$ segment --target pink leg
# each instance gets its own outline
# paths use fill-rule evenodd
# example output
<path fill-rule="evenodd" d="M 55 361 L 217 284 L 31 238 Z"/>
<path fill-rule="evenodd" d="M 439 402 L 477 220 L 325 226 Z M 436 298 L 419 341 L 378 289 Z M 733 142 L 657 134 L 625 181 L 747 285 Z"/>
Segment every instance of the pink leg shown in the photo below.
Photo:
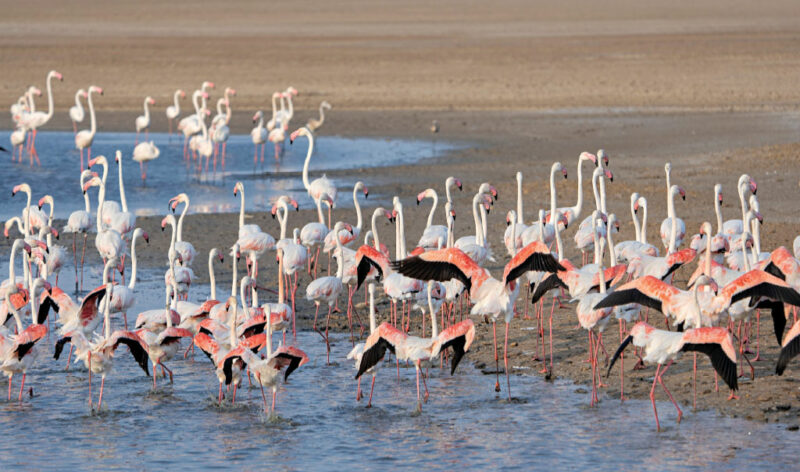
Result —
<path fill-rule="evenodd" d="M 329 321 L 332 310 L 332 307 L 329 303 L 328 313 L 326 319 L 326 328 L 325 332 L 326 348 L 327 352 L 326 353 L 326 365 L 330 365 L 329 357 L 330 353 L 329 332 Z"/>
<path fill-rule="evenodd" d="M 422 409 L 422 405 L 420 393 L 420 370 L 418 366 L 416 369 L 416 377 L 417 399 L 418 401 L 417 406 L 418 410 L 421 411 Z"/>
<path fill-rule="evenodd" d="M 22 395 L 24 387 L 26 377 L 26 373 L 24 372 L 23 372 L 21 384 L 20 388 L 18 401 L 21 403 L 22 401 Z"/>
<path fill-rule="evenodd" d="M 92 380 L 91 359 L 91 350 L 88 354 L 88 366 L 89 376 L 88 374 L 89 382 L 89 402 L 90 412 L 93 408 L 92 395 Z"/>
<path fill-rule="evenodd" d="M 104 384 L 105 376 L 102 376 L 101 381 L 101 388 L 98 403 L 98 411 L 101 409 L 102 405 L 102 401 L 104 388 Z"/>
<path fill-rule="evenodd" d="M 220 406 L 222 402 L 222 382 L 219 382 L 218 402 Z"/>
<path fill-rule="evenodd" d="M 264 160 L 264 156 L 265 144 L 264 142 L 261 146 L 261 157 L 260 161 L 263 165 Z"/>
<path fill-rule="evenodd" d="M 374 389 L 375 381 L 375 377 L 377 377 L 373 374 L 369 399 L 367 406 L 367 408 L 370 408 Z"/>
<path fill-rule="evenodd" d="M 507 390 L 509 402 L 511 400 L 510 389 L 510 374 L 508 364 L 507 350 L 508 348 L 508 337 L 509 327 L 510 323 L 506 323 L 505 331 L 504 354 L 504 367 L 506 376 L 507 384 Z"/>
<path fill-rule="evenodd" d="M 261 385 L 262 400 L 263 402 L 265 414 L 268 413 L 266 398 L 263 385 Z"/>
<path fill-rule="evenodd" d="M 496 364 L 496 377 L 495 392 L 500 392 L 499 377 L 499 362 L 497 346 L 496 333 L 496 322 L 493 322 L 493 336 L 494 352 L 494 356 Z"/>
<path fill-rule="evenodd" d="M 226 142 L 223 142 L 222 147 L 222 156 L 221 161 L 222 169 L 223 173 L 225 168 L 226 154 Z"/>
<path fill-rule="evenodd" d="M 667 388 L 666 387 L 663 382 L 663 375 L 672 364 L 671 360 L 663 369 L 658 376 L 658 380 L 663 389 L 675 407 L 678 413 L 677 422 L 680 423 L 682 416 L 682 411 Z"/>
<path fill-rule="evenodd" d="M 653 383 L 651 389 L 650 393 L 650 397 L 652 405 L 654 412 L 655 419 L 656 421 L 657 431 L 660 431 L 660 427 L 655 400 L 655 388 L 657 383 L 659 379 L 659 373 L 661 368 L 661 364 L 658 364 Z"/>
<path fill-rule="evenodd" d="M 272 411 L 274 414 L 276 403 L 277 390 L 276 387 L 273 387 L 271 412 Z"/>

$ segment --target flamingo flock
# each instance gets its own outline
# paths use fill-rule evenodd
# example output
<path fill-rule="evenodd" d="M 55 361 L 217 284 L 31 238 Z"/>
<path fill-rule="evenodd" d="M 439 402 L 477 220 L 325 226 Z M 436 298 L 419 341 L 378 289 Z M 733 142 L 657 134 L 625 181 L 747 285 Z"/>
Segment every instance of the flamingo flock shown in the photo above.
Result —
<path fill-rule="evenodd" d="M 477 320 L 492 324 L 495 392 L 502 392 L 500 373 L 505 374 L 505 397 L 512 401 L 509 329 L 517 316 L 528 317 L 529 300 L 534 305 L 536 349 L 544 373 L 553 373 L 554 305 L 575 304 L 576 323 L 586 332 L 592 387 L 589 405 L 601 404 L 603 381 L 620 362 L 620 396 L 624 401 L 625 351 L 633 343 L 636 370 L 650 363 L 656 366 L 650 393 L 657 430 L 661 427 L 655 400 L 657 384 L 676 407 L 678 422 L 684 414 L 665 383 L 665 374 L 684 352 L 693 355 L 693 386 L 698 374 L 697 353 L 708 355 L 715 379 L 721 378 L 735 400 L 746 365 L 761 360 L 760 311 L 770 310 L 776 340 L 781 348 L 775 372 L 780 375 L 800 352 L 800 322 L 795 318 L 800 301 L 800 254 L 783 247 L 762 251 L 760 210 L 755 179 L 745 173 L 736 181 L 742 219 L 722 219 L 722 184 L 713 187 L 714 226 L 705 221 L 693 236 L 679 215 L 686 191 L 674 181 L 671 163 L 664 165 L 668 214 L 660 225 L 661 247 L 647 241 L 647 198 L 637 191 L 629 196 L 635 239 L 615 242 L 621 218 L 609 211 L 605 188 L 614 181 L 606 151 L 580 153 L 577 160 L 578 195 L 574 206 L 559 206 L 557 181 L 568 178 L 567 167 L 553 162 L 549 175 L 549 208 L 539 208 L 537 221 L 525 221 L 521 171 L 516 174 L 517 203 L 507 214 L 502 238 L 508 257 L 502 271 L 494 270 L 502 255 L 491 247 L 487 213 L 497 205 L 498 191 L 486 181 L 469 194 L 473 232 L 456 237 L 454 189 L 466 190 L 459 178 L 446 178 L 442 219 L 437 188 L 420 189 L 415 202 L 432 201 L 424 228 L 412 250 L 407 249 L 402 197 L 395 195 L 390 206 L 371 209 L 370 229 L 364 227 L 360 198 L 370 196 L 364 181 L 351 188 L 358 221 L 350 222 L 335 219 L 339 187 L 324 174 L 312 180 L 310 165 L 314 153 L 315 131 L 324 123 L 328 102 L 320 104 L 320 117 L 289 133 L 296 88 L 273 93 L 271 120 L 258 110 L 253 117 L 254 166 L 263 161 L 266 141 L 274 143 L 275 158 L 280 160 L 287 136 L 291 146 L 305 137 L 306 152 L 301 181 L 317 212 L 313 221 L 287 223 L 297 202 L 287 195 L 276 198 L 270 211 L 281 227 L 277 238 L 252 221 L 247 223 L 245 183 L 238 181 L 231 188 L 240 205 L 237 229 L 223 229 L 219 245 L 202 258 L 183 229 L 192 199 L 182 191 L 167 202 L 170 211 L 160 223 L 169 234 L 162 308 L 136 312 L 137 253 L 151 237 L 137 226 L 135 211 L 128 207 L 119 150 L 113 163 L 103 155 L 91 157 L 91 145 L 97 127 L 92 95 L 103 95 L 101 87 L 91 86 L 75 94 L 76 105 L 70 110 L 78 150 L 87 149 L 88 168 L 76 176 L 85 208 L 70 214 L 61 233 L 73 233 L 72 258 L 76 279 L 75 295 L 83 292 L 83 270 L 88 234 L 95 232 L 95 249 L 103 261 L 102 282 L 83 296 L 74 298 L 57 285 L 60 271 L 69 264 L 68 249 L 55 243 L 56 201 L 46 194 L 33 206 L 33 189 L 22 181 L 11 192 L 27 194 L 24 209 L 5 223 L 5 235 L 18 231 L 9 255 L 9 276 L 0 286 L 0 369 L 9 379 L 9 402 L 13 378 L 21 375 L 19 400 L 28 374 L 37 375 L 35 362 L 53 323 L 56 327 L 55 358 L 70 344 L 67 367 L 73 357 L 86 367 L 90 410 L 102 409 L 104 385 L 120 346 L 124 344 L 155 390 L 160 376 L 175 381 L 171 367 L 196 348 L 207 355 L 218 387 L 217 402 L 236 402 L 236 391 L 252 376 L 261 389 L 264 412 L 275 413 L 278 385 L 311 359 L 296 343 L 298 315 L 297 292 L 302 278 L 305 282 L 305 299 L 316 306 L 312 328 L 326 345 L 326 365 L 339 354 L 330 337 L 330 322 L 344 302 L 352 347 L 346 357 L 355 362 L 356 400 L 362 399 L 361 376 L 372 375 L 367 407 L 371 407 L 377 377 L 387 363 L 415 365 L 417 412 L 427 400 L 431 367 L 448 367 L 452 376 L 479 334 Z M 192 93 L 194 113 L 179 120 L 182 90 L 176 90 L 166 116 L 184 135 L 184 160 L 197 168 L 216 169 L 218 155 L 224 168 L 234 88 L 226 88 L 209 127 L 206 122 L 211 81 Z M 11 107 L 19 128 L 28 135 L 31 164 L 39 159 L 35 147 L 37 129 L 52 117 L 52 79 L 63 79 L 55 70 L 47 76 L 49 113 L 35 112 L 33 86 Z M 133 151 L 146 179 L 146 162 L 159 156 L 149 136 L 151 96 L 144 99 L 144 114 L 136 119 L 137 149 L 150 146 L 150 157 Z M 214 270 L 227 254 L 232 260 L 233 276 L 230 296 L 218 298 Z M 210 293 L 197 295 L 193 263 L 208 260 Z M 354 299 L 363 284 L 369 312 L 369 331 L 364 333 Z M 381 241 L 377 222 L 384 219 L 395 226 L 394 256 Z M 106 194 L 110 166 L 117 164 L 119 203 Z M 674 274 L 694 261 L 699 262 L 686 287 L 676 286 Z M 594 205 L 583 203 L 584 166 L 590 166 Z M 581 264 L 568 259 L 565 235 L 572 227 Z M 391 308 L 380 323 L 377 302 L 380 287 Z M 76 131 L 85 114 L 80 99 L 87 100 L 92 129 Z M 496 322 L 504 321 L 501 370 Z M 102 377 L 98 400 L 92 394 L 92 375 Z M 605 343 L 618 338 L 618 348 L 610 356 Z M 613 317 L 618 321 L 618 333 L 607 331 Z M 545 300 L 552 303 L 549 317 L 544 314 Z M 324 330 L 317 317 L 326 308 Z M 278 281 L 273 289 L 262 285 L 266 280 Z M 243 257 L 246 274 L 236 273 Z M 326 274 L 320 258 L 329 255 Z M 78 234 L 83 234 L 83 248 L 78 251 Z M 752 345 L 757 353 L 752 360 L 747 357 Z M 278 264 L 263 264 L 271 256 Z"/>

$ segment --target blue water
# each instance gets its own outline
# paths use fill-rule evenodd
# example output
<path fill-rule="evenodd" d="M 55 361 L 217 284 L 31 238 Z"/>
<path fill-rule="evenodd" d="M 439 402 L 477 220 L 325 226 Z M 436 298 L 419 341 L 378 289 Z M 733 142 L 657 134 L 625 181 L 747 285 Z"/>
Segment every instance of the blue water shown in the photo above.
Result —
<path fill-rule="evenodd" d="M 169 135 L 162 133 L 151 133 L 149 139 L 154 141 L 161 151 L 160 157 L 148 164 L 146 187 L 141 181 L 139 165 L 131 159 L 136 134 L 103 132 L 96 135 L 92 149 L 92 156 L 105 155 L 110 163 L 107 184 L 107 198 L 119 201 L 117 169 L 113 156 L 118 148 L 123 153 L 125 188 L 128 202 L 137 215 L 150 215 L 164 213 L 169 198 L 184 191 L 191 197 L 191 212 L 212 213 L 239 211 L 239 200 L 232 195 L 234 181 L 241 180 L 245 183 L 247 211 L 263 211 L 269 208 L 277 195 L 288 194 L 297 200 L 303 208 L 313 208 L 313 202 L 307 195 L 302 183 L 301 174 L 307 150 L 307 139 L 301 138 L 293 146 L 286 142 L 285 153 L 279 162 L 275 162 L 273 147 L 268 142 L 264 164 L 253 165 L 253 145 L 248 135 L 232 135 L 228 141 L 225 173 L 219 165 L 216 174 L 212 171 L 199 173 L 185 166 L 182 155 L 183 136 L 173 136 L 170 144 Z M 310 181 L 329 171 L 340 192 L 336 205 L 342 207 L 352 207 L 352 186 L 358 179 L 355 171 L 362 168 L 409 164 L 429 159 L 455 148 L 456 144 L 437 142 L 435 151 L 430 141 L 374 138 L 349 138 L 333 136 L 319 136 L 315 142 L 315 151 L 310 164 Z M 79 188 L 80 158 L 71 132 L 42 131 L 38 134 L 37 145 L 42 167 L 30 167 L 26 155 L 23 164 L 12 163 L 9 155 L 0 156 L 0 175 L 11 176 L 8 191 L 17 183 L 26 182 L 30 184 L 36 199 L 48 192 L 55 197 L 58 215 L 64 217 L 75 210 L 84 208 L 83 198 Z M 5 219 L 18 213 L 26 202 L 21 201 L 0 204 L 0 218 Z M 8 132 L 1 132 L 0 143 L 9 150 Z M 98 174 L 103 168 L 96 166 Z M 96 200 L 93 193 L 93 209 Z"/>
<path fill-rule="evenodd" d="M 65 373 L 63 363 L 52 359 L 54 338 L 39 344 L 39 361 L 27 379 L 36 396 L 19 404 L 0 395 L 0 465 L 2 469 L 152 470 L 172 467 L 229 470 L 341 470 L 345 469 L 480 470 L 582 469 L 603 470 L 736 470 L 770 468 L 775 471 L 793 469 L 799 449 L 796 432 L 787 432 L 784 427 L 720 417 L 714 412 L 687 413 L 680 425 L 675 425 L 675 412 L 669 402 L 659 402 L 663 431 L 656 433 L 648 401 L 631 400 L 623 403 L 605 396 L 597 408 L 588 408 L 589 394 L 569 382 L 549 383 L 534 375 L 512 377 L 513 403 L 493 391 L 494 376 L 485 376 L 469 363 L 469 354 L 454 376 L 431 368 L 430 399 L 419 416 L 414 414 L 415 398 L 414 369 L 401 368 L 399 382 L 391 362 L 378 372 L 373 409 L 355 402 L 354 367 L 345 357 L 351 346 L 345 336 L 333 336 L 332 366 L 325 366 L 325 347 L 317 333 L 300 332 L 297 345 L 309 354 L 311 361 L 297 371 L 278 394 L 278 416 L 270 419 L 263 414 L 260 389 L 244 387 L 238 394 L 236 406 L 216 404 L 217 380 L 206 357 L 198 352 L 191 359 L 168 362 L 175 372 L 174 386 L 161 379 L 157 391 L 123 348 L 118 353 L 113 372 L 108 376 L 102 413 L 89 414 L 86 370 L 80 364 Z M 139 311 L 159 307 L 162 299 L 162 272 L 147 268 L 137 284 L 138 302 L 129 320 Z M 87 268 L 87 287 L 97 286 L 101 275 L 98 267 Z M 190 298 L 201 301 L 208 292 L 208 286 L 193 286 Z M 70 270 L 63 270 L 61 286 L 73 287 Z M 0 263 L 0 273 L 7 272 L 7 264 Z"/>

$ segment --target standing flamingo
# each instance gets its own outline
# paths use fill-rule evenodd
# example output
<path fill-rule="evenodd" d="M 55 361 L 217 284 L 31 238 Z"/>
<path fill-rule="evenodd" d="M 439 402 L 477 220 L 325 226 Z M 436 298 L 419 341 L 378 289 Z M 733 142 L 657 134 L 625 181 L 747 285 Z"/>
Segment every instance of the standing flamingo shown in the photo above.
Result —
<path fill-rule="evenodd" d="M 54 111 L 52 88 L 52 79 L 56 77 L 59 81 L 63 81 L 63 75 L 52 69 L 47 75 L 48 113 L 33 111 L 28 114 L 25 121 L 25 126 L 32 131 L 32 135 L 30 145 L 31 165 L 33 165 L 33 159 L 36 159 L 37 165 L 41 165 L 39 159 L 38 152 L 36 151 L 35 144 L 38 128 L 43 126 L 49 122 L 53 115 Z"/>
<path fill-rule="evenodd" d="M 81 171 L 84 171 L 83 158 L 83 150 L 87 148 L 88 156 L 87 160 L 91 160 L 91 148 L 96 131 L 96 120 L 94 107 L 92 99 L 92 94 L 95 92 L 103 96 L 103 89 L 93 85 L 89 87 L 87 95 L 87 100 L 90 116 L 90 130 L 80 130 L 75 136 L 75 142 L 76 148 L 80 151 L 81 159 Z"/>
<path fill-rule="evenodd" d="M 674 196 L 673 189 L 674 185 L 671 185 L 670 177 L 671 171 L 671 165 L 668 161 L 665 166 L 667 189 L 667 201 L 668 217 L 661 222 L 660 233 L 663 245 L 669 251 L 673 251 L 681 245 L 686 233 L 685 224 L 682 219 L 676 217 L 674 206 Z M 671 244 L 671 237 L 672 219 L 677 219 L 677 233 L 674 248 Z M 685 201 L 685 192 L 681 189 L 681 196 Z"/>
<path fill-rule="evenodd" d="M 308 172 L 311 156 L 313 152 L 314 142 L 313 133 L 304 127 L 293 132 L 290 137 L 290 144 L 300 136 L 305 136 L 308 140 L 308 147 L 303 169 L 303 183 L 310 197 L 315 200 L 320 200 L 323 194 L 327 194 L 330 198 L 332 202 L 336 202 L 337 190 L 333 182 L 324 175 L 311 182 L 309 181 Z"/>
<path fill-rule="evenodd" d="M 252 274 L 253 278 L 257 278 L 258 270 L 258 258 L 267 250 L 273 249 L 275 245 L 275 241 L 273 237 L 262 231 L 258 225 L 252 224 L 244 225 L 245 197 L 243 182 L 236 182 L 233 193 L 235 197 L 239 191 L 241 193 L 238 238 L 236 243 L 241 251 L 247 253 L 248 265 L 248 270 Z"/>
<path fill-rule="evenodd" d="M 73 124 L 73 128 L 74 134 L 77 134 L 77 124 L 82 123 L 85 117 L 85 111 L 82 105 L 81 101 L 81 97 L 85 98 L 89 97 L 87 93 L 84 89 L 79 89 L 75 95 L 75 105 L 69 109 L 69 115 L 71 120 Z"/>
<path fill-rule="evenodd" d="M 322 101 L 319 107 L 319 119 L 311 118 L 307 122 L 306 126 L 310 131 L 315 131 L 323 125 L 325 120 L 325 111 L 326 109 L 330 110 L 332 108 L 330 104 L 326 101 Z"/>
<path fill-rule="evenodd" d="M 140 228 L 136 228 L 133 233 L 131 240 L 131 274 L 129 282 L 127 286 L 121 285 L 114 285 L 111 293 L 111 297 L 104 298 L 100 305 L 102 305 L 110 298 L 110 303 L 114 313 L 122 313 L 124 322 L 125 329 L 128 330 L 127 319 L 127 312 L 135 303 L 135 294 L 134 290 L 137 279 L 137 265 L 136 244 L 137 238 L 142 238 L 145 242 L 149 244 L 149 236 L 145 231 Z"/>
<path fill-rule="evenodd" d="M 18 399 L 21 403 L 27 370 L 34 364 L 36 357 L 33 348 L 47 333 L 46 325 L 35 323 L 24 329 L 19 313 L 12 300 L 13 291 L 9 290 L 5 294 L 6 305 L 16 321 L 17 335 L 13 336 L 10 332 L 0 328 L 0 367 L 0 371 L 9 378 L 8 402 L 11 398 L 12 377 L 16 374 L 22 373 L 22 378 Z M 37 286 L 48 285 L 41 279 L 37 279 L 32 288 L 31 300 L 32 314 L 36 313 L 33 308 L 37 297 L 33 295 Z"/>
<path fill-rule="evenodd" d="M 261 162 L 263 163 L 264 148 L 267 137 L 267 131 L 264 127 L 263 111 L 258 110 L 253 117 L 253 122 L 258 124 L 250 131 L 251 139 L 254 145 L 254 169 L 258 162 L 258 146 L 261 145 Z"/>
<path fill-rule="evenodd" d="M 168 119 L 169 133 L 169 138 L 171 141 L 172 133 L 172 128 L 173 122 L 180 114 L 180 106 L 179 99 L 185 98 L 186 95 L 184 91 L 180 89 L 175 91 L 173 98 L 173 105 L 167 107 L 166 111 L 166 115 Z"/>
<path fill-rule="evenodd" d="M 73 233 L 73 248 L 75 271 L 75 289 L 77 293 L 79 287 L 78 276 L 78 270 L 76 244 L 76 234 L 83 233 L 83 247 L 81 261 L 81 267 L 80 286 L 82 290 L 83 278 L 83 265 L 87 238 L 89 233 L 94 225 L 94 219 L 92 215 L 89 195 L 83 190 L 86 179 L 98 176 L 97 174 L 85 169 L 81 174 L 80 179 L 80 188 L 83 194 L 85 206 L 84 210 L 77 210 L 71 213 L 68 219 L 67 225 L 63 228 L 62 232 L 68 233 Z"/>
<path fill-rule="evenodd" d="M 155 101 L 152 97 L 148 96 L 144 99 L 143 108 L 144 106 L 144 114 L 137 117 L 135 121 L 136 137 L 135 144 L 138 144 L 139 133 L 143 130 L 145 131 L 145 141 L 147 141 L 149 136 L 150 116 L 149 105 L 154 105 Z"/>

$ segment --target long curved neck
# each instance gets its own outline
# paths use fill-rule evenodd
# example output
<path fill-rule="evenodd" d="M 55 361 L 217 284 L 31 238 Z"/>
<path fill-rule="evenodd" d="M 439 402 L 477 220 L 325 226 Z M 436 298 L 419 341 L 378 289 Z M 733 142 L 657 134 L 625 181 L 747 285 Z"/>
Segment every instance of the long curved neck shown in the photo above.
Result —
<path fill-rule="evenodd" d="M 87 213 L 91 213 L 91 209 L 90 200 L 89 196 L 87 192 L 84 192 L 84 196 L 83 194 L 85 206 L 85 210 Z M 83 182 L 81 182 L 81 190 L 83 193 Z"/>
<path fill-rule="evenodd" d="M 31 225 L 30 221 L 31 217 L 30 211 L 31 203 L 31 198 L 32 196 L 30 191 L 26 191 L 27 196 L 27 200 L 25 212 L 26 217 L 24 219 L 24 229 L 25 229 L 24 233 L 26 237 L 32 233 Z"/>
<path fill-rule="evenodd" d="M 379 238 L 377 230 L 377 219 L 380 215 L 380 210 L 376 210 L 373 214 L 371 220 L 371 228 L 374 242 L 374 246 L 376 250 L 380 251 L 380 245 Z"/>
<path fill-rule="evenodd" d="M 556 239 L 558 259 L 560 261 L 564 260 L 563 244 L 560 233 L 560 225 L 554 223 L 555 241 Z M 542 225 L 545 223 L 541 220 L 540 225 Z"/>
<path fill-rule="evenodd" d="M 407 257 L 406 244 L 405 238 L 404 219 L 404 212 L 402 206 L 398 206 L 398 216 L 397 218 L 399 234 L 399 242 L 401 253 L 401 258 Z"/>
<path fill-rule="evenodd" d="M 427 286 L 427 296 L 428 306 L 431 318 L 431 330 L 432 328 L 431 338 L 437 338 L 439 333 L 437 324 L 436 313 L 433 307 L 432 297 L 432 293 L 433 281 L 428 281 Z"/>
<path fill-rule="evenodd" d="M 667 207 L 668 213 L 668 218 L 670 218 L 674 219 L 675 217 L 674 199 L 674 195 L 670 192 L 667 203 L 668 203 Z"/>
<path fill-rule="evenodd" d="M 742 212 L 743 231 L 747 229 L 745 225 L 747 210 L 747 203 L 745 198 L 745 194 L 744 185 L 739 185 L 738 191 Z"/>
<path fill-rule="evenodd" d="M 233 254 L 232 259 L 232 280 L 231 297 L 235 297 L 237 295 L 236 291 L 237 285 L 237 258 L 235 254 Z"/>
<path fill-rule="evenodd" d="M 669 201 L 671 192 L 671 179 L 670 172 L 668 169 L 666 172 L 666 181 L 667 191 L 668 203 L 669 205 Z M 671 217 L 671 215 L 668 216 Z"/>
<path fill-rule="evenodd" d="M 523 195 L 522 180 L 521 175 L 517 182 L 517 223 L 521 224 L 524 223 L 523 214 Z"/>
<path fill-rule="evenodd" d="M 12 249 L 10 256 L 9 265 L 9 280 L 11 284 L 16 284 L 15 270 L 14 265 L 15 267 L 15 257 L 17 250 L 25 250 L 15 245 Z M 11 307 L 11 303 L 7 306 Z"/>
<path fill-rule="evenodd" d="M 473 215 L 475 227 L 475 231 L 476 243 L 480 244 L 480 239 L 482 231 L 481 227 L 481 223 L 479 213 L 479 209 L 481 194 L 476 194 L 473 199 Z"/>
<path fill-rule="evenodd" d="M 583 185 L 582 168 L 582 164 L 583 160 L 579 158 L 577 169 L 578 191 L 576 205 L 572 207 L 572 213 L 574 214 L 574 218 L 577 219 L 582 211 L 583 201 Z"/>
<path fill-rule="evenodd" d="M 705 253 L 706 251 L 704 262 L 704 271 L 703 271 L 706 276 L 711 277 L 711 245 L 712 247 L 711 240 L 711 235 L 706 233 L 706 244 Z"/>
<path fill-rule="evenodd" d="M 479 244 L 486 247 L 487 231 L 488 231 L 487 224 L 487 213 L 485 208 L 481 205 L 479 208 L 481 219 L 481 226 L 480 239 Z"/>
<path fill-rule="evenodd" d="M 761 252 L 760 231 L 760 225 L 759 221 L 755 218 L 751 219 L 752 232 L 754 243 L 752 254 L 752 260 L 754 264 L 758 262 L 758 258 Z M 745 231 L 749 230 L 745 226 Z"/>
<path fill-rule="evenodd" d="M 318 222 L 321 224 L 325 225 L 324 212 L 323 214 L 322 207 L 322 203 L 321 199 L 317 199 L 316 202 L 317 209 L 318 215 Z"/>
<path fill-rule="evenodd" d="M 281 304 L 285 303 L 285 296 L 284 279 L 283 275 L 284 273 L 283 256 L 283 252 L 280 248 L 278 251 L 278 258 L 279 266 L 278 275 L 279 273 L 278 282 L 278 303 Z"/>
<path fill-rule="evenodd" d="M 177 240 L 179 241 L 183 241 L 182 238 L 182 230 L 184 219 L 187 213 L 189 206 L 189 200 L 184 201 L 185 205 L 181 213 L 181 215 L 178 221 L 177 228 Z"/>
<path fill-rule="evenodd" d="M 286 238 L 286 231 L 288 216 L 288 206 L 282 201 L 280 205 L 279 205 L 277 217 L 281 228 L 280 237 L 281 241 Z"/>
<path fill-rule="evenodd" d="M 230 121 L 232 115 L 232 111 L 230 106 L 229 101 L 226 100 L 226 105 L 225 103 L 226 108 L 225 115 L 225 126 L 226 124 L 227 126 Z"/>
<path fill-rule="evenodd" d="M 293 109 L 292 94 L 290 93 L 288 94 L 287 95 L 287 116 L 290 120 L 293 116 Z"/>
<path fill-rule="evenodd" d="M 363 222 L 362 211 L 357 197 L 358 189 L 356 186 L 353 191 L 353 195 L 354 207 L 356 212 L 357 218 L 357 224 L 356 226 L 360 232 L 362 228 Z"/>
<path fill-rule="evenodd" d="M 641 231 L 641 237 L 640 241 L 645 244 L 647 244 L 647 218 L 648 212 L 646 204 L 641 205 L 643 212 Z"/>
<path fill-rule="evenodd" d="M 606 198 L 605 179 L 602 177 L 600 177 L 599 181 L 600 203 L 601 211 L 605 214 L 607 214 Z"/>
<path fill-rule="evenodd" d="M 149 105 L 149 103 L 147 99 L 145 99 L 144 102 L 144 112 L 145 120 L 149 122 L 150 118 Z"/>
<path fill-rule="evenodd" d="M 272 102 L 272 120 L 275 120 L 277 115 L 277 110 L 276 97 L 273 93 Z"/>
<path fill-rule="evenodd" d="M 340 279 L 343 277 L 344 263 L 344 256 L 342 243 L 340 238 L 338 237 L 339 231 L 334 228 L 334 232 L 337 237 L 334 238 L 335 240 L 338 257 L 337 258 L 337 268 L 336 277 Z"/>
<path fill-rule="evenodd" d="M 202 94 L 196 91 L 193 95 L 192 98 L 193 105 L 195 109 L 195 114 L 199 116 L 200 114 L 200 110 L 199 97 Z"/>
<path fill-rule="evenodd" d="M 557 200 L 555 184 L 555 169 L 552 169 L 550 176 L 550 211 L 551 219 L 554 217 L 557 206 Z"/>
<path fill-rule="evenodd" d="M 432 226 L 436 208 L 437 208 L 438 202 L 438 195 L 434 190 L 432 198 L 433 203 L 430 211 L 428 217 L 427 221 L 426 228 Z"/>
<path fill-rule="evenodd" d="M 369 292 L 369 304 L 370 302 L 369 311 L 370 333 L 373 333 L 376 329 L 377 325 L 376 318 L 375 306 L 374 297 L 374 285 L 371 285 Z"/>
<path fill-rule="evenodd" d="M 214 254 L 209 255 L 208 265 L 210 284 L 210 290 L 211 300 L 216 300 L 216 283 L 213 262 Z"/>
<path fill-rule="evenodd" d="M 642 241 L 641 236 L 641 226 L 638 219 L 638 216 L 635 210 L 636 201 L 635 199 L 631 201 L 631 215 L 635 230 L 635 240 L 640 242 Z"/>
<path fill-rule="evenodd" d="M 94 136 L 96 132 L 96 120 L 92 97 L 92 93 L 91 90 L 88 94 L 87 101 L 90 114 L 90 132 L 91 136 Z"/>
<path fill-rule="evenodd" d="M 512 251 L 515 255 L 517 251 L 516 238 L 516 231 L 517 219 L 515 214 L 515 218 L 511 220 L 510 224 L 511 228 L 512 247 Z"/>
<path fill-rule="evenodd" d="M 75 104 L 77 108 L 82 109 L 82 105 L 80 101 L 80 96 L 81 94 L 79 90 L 75 95 Z"/>
<path fill-rule="evenodd" d="M 47 85 L 48 101 L 48 107 L 47 118 L 48 120 L 53 116 L 54 112 L 54 107 L 52 89 L 52 81 L 53 75 L 48 75 Z"/>
<path fill-rule="evenodd" d="M 52 226 L 53 222 L 54 210 L 54 204 L 52 200 L 52 199 L 49 201 L 50 207 L 48 219 L 48 226 Z M 46 240 L 48 247 L 48 248 L 52 246 L 52 233 L 49 229 L 47 232 Z"/>
<path fill-rule="evenodd" d="M 137 278 L 137 265 L 136 244 L 136 240 L 139 238 L 134 238 L 131 244 L 131 259 L 132 269 L 131 278 L 129 282 L 128 288 L 131 290 L 134 290 Z"/>
<path fill-rule="evenodd" d="M 97 232 L 100 233 L 103 231 L 102 224 L 102 219 L 103 205 L 105 198 L 105 184 L 102 180 L 100 184 L 100 189 L 98 195 L 98 207 L 96 219 L 97 219 Z"/>
<path fill-rule="evenodd" d="M 245 195 L 244 190 L 242 187 L 240 190 L 241 194 L 240 195 L 240 207 L 239 222 L 239 226 L 240 230 L 244 225 L 245 215 Z"/>
<path fill-rule="evenodd" d="M 747 230 L 746 228 L 742 235 L 741 239 L 742 241 L 742 252 L 743 268 L 745 272 L 750 272 L 750 262 L 748 258 L 748 253 L 746 241 Z M 753 235 L 754 240 L 755 242 L 755 235 Z"/>
<path fill-rule="evenodd" d="M 717 234 L 723 234 L 723 220 L 720 202 L 719 201 L 719 194 L 715 191 L 714 203 L 717 222 Z"/>
<path fill-rule="evenodd" d="M 669 243 L 668 254 L 674 253 L 676 249 L 677 227 L 678 227 L 677 220 L 674 210 L 674 194 L 671 192 L 669 202 L 672 209 L 671 226 L 671 230 Z"/>
<path fill-rule="evenodd" d="M 606 231 L 610 262 L 611 268 L 617 264 L 617 258 L 612 235 L 613 231 L 611 231 L 611 227 L 610 221 Z"/>
<path fill-rule="evenodd" d="M 128 209 L 127 202 L 125 194 L 123 174 L 123 167 L 122 158 L 120 158 L 118 164 L 118 168 L 119 190 L 122 210 L 127 213 Z"/>
<path fill-rule="evenodd" d="M 175 246 L 176 238 L 176 224 L 174 219 L 170 219 L 170 223 L 172 231 L 170 245 L 169 247 L 170 251 L 173 251 Z M 174 265 L 174 260 L 173 263 Z"/>
<path fill-rule="evenodd" d="M 310 190 L 310 184 L 309 180 L 308 173 L 309 166 L 314 144 L 312 136 L 308 135 L 308 143 L 309 143 L 306 156 L 302 173 L 302 177 L 303 183 L 307 191 Z"/>
<path fill-rule="evenodd" d="M 602 211 L 600 194 L 598 188 L 598 181 L 602 178 L 598 173 L 593 175 L 592 183 L 593 195 L 595 200 L 596 210 Z"/>
<path fill-rule="evenodd" d="M 176 91 L 174 94 L 174 105 L 176 112 L 176 114 L 180 114 L 180 106 L 179 101 L 180 91 Z"/>
<path fill-rule="evenodd" d="M 599 265 L 602 261 L 600 250 L 600 246 L 599 241 L 597 235 L 597 228 L 596 219 L 592 216 L 592 228 L 594 248 L 594 263 Z"/>

